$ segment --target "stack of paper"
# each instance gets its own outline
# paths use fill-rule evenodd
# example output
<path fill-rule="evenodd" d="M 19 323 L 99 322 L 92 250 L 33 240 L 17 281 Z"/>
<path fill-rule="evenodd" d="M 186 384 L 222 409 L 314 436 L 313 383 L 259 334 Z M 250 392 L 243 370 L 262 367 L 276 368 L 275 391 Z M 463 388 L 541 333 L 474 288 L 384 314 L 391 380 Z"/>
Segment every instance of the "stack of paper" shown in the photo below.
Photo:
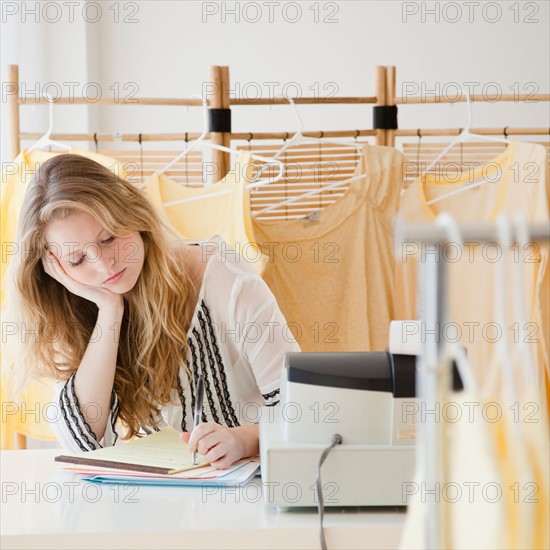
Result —
<path fill-rule="evenodd" d="M 80 454 L 56 456 L 55 460 L 80 465 L 65 468 L 83 476 L 84 480 L 102 483 L 117 483 L 147 485 L 212 486 L 224 485 L 229 487 L 247 482 L 259 468 L 259 457 L 243 459 L 235 463 L 229 469 L 221 470 L 213 468 L 202 455 L 197 454 L 197 465 L 193 465 L 188 445 L 181 440 L 177 431 L 170 426 L 160 431 L 118 446 L 107 447 Z"/>

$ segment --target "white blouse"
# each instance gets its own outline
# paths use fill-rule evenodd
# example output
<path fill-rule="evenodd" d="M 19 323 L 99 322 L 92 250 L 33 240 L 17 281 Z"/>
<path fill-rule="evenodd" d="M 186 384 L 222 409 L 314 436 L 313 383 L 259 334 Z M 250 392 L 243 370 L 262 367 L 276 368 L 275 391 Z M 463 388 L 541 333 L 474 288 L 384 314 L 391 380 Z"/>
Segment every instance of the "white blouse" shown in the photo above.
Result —
<path fill-rule="evenodd" d="M 187 336 L 189 345 L 187 364 L 194 379 L 189 381 L 183 367 L 179 374 L 179 388 L 173 388 L 172 402 L 157 408 L 158 430 L 168 425 L 183 431 L 191 431 L 193 427 L 194 389 L 193 380 L 201 373 L 204 379 L 203 422 L 212 421 L 231 427 L 258 422 L 264 408 L 278 404 L 280 379 L 285 353 L 299 352 L 300 348 L 290 330 L 272 292 L 253 266 L 235 251 L 218 234 L 202 243 L 207 262 L 197 303 Z M 99 442 L 83 415 L 75 394 L 74 374 L 66 381 L 60 381 L 55 386 L 55 398 L 61 412 L 51 426 L 63 447 L 73 452 L 83 452 L 123 442 L 118 436 L 116 425 L 119 411 L 118 396 L 112 390 L 111 409 L 103 439 Z M 151 426 L 142 426 L 141 435 L 151 433 Z"/>

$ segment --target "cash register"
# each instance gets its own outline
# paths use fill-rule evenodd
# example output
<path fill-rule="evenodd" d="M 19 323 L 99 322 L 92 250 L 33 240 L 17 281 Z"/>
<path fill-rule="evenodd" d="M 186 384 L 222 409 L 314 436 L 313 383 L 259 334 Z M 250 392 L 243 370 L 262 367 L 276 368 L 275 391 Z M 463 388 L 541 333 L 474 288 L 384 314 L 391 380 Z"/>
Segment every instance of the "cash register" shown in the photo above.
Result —
<path fill-rule="evenodd" d="M 286 353 L 281 378 L 281 399 L 277 406 L 266 409 L 260 420 L 260 451 L 264 504 L 282 509 L 318 505 L 315 481 L 321 457 L 337 436 L 339 444 L 333 445 L 323 463 L 321 482 L 324 506 L 405 506 L 404 489 L 413 479 L 415 464 L 416 423 L 421 420 L 421 406 L 415 391 L 416 356 L 393 354 L 388 351 L 327 353 L 323 352 Z M 460 389 L 460 381 L 455 365 L 453 369 L 453 386 Z"/>

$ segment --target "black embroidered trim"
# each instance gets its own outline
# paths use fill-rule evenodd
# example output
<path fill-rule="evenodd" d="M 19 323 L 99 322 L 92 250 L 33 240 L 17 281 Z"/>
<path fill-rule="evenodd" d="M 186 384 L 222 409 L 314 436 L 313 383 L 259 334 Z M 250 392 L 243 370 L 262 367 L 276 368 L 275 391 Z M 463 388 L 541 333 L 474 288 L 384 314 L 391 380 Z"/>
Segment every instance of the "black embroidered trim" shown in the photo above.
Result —
<path fill-rule="evenodd" d="M 202 335 L 198 332 L 196 328 L 193 328 L 193 334 L 197 342 L 200 353 L 201 362 L 200 363 L 201 369 L 201 373 L 203 376 L 205 391 L 207 396 L 207 400 L 215 421 L 219 423 L 219 419 L 215 410 L 215 405 L 213 399 L 212 391 L 210 386 L 209 377 L 206 375 L 204 366 L 205 362 L 205 357 L 204 350 L 205 346 L 208 349 L 203 340 Z M 202 421 L 206 423 L 206 416 L 203 409 L 202 414 Z"/>
<path fill-rule="evenodd" d="M 220 388 L 218 379 L 216 375 L 217 372 L 215 366 L 214 358 L 208 342 L 208 334 L 205 325 L 205 319 L 201 312 L 199 312 L 198 316 L 202 332 L 202 339 L 207 352 L 209 364 L 209 370 L 213 380 L 215 389 L 220 405 L 225 405 L 220 399 Z M 211 413 L 215 422 L 221 424 L 213 396 L 209 378 L 205 376 L 205 386 Z M 197 332 L 195 328 L 193 331 L 197 338 Z M 223 418 L 226 418 L 225 413 Z"/>
<path fill-rule="evenodd" d="M 71 395 L 74 401 L 78 415 L 85 427 L 88 431 L 88 435 L 92 437 L 100 448 L 102 447 L 99 443 L 96 435 L 86 420 L 82 412 L 79 401 L 76 395 L 74 388 L 74 377 L 76 373 L 71 376 L 69 387 L 70 386 Z M 95 449 L 94 445 L 90 443 L 87 435 L 83 433 L 79 425 L 79 431 L 86 441 L 93 449 Z"/>
<path fill-rule="evenodd" d="M 224 399 L 234 425 L 238 427 L 240 424 L 235 413 L 228 390 L 224 364 L 222 359 L 214 332 L 209 310 L 204 301 L 201 301 L 201 307 L 205 313 L 216 360 L 216 364 L 218 367 L 222 384 L 223 394 Z"/>
<path fill-rule="evenodd" d="M 280 388 L 276 389 L 271 392 L 266 394 L 262 394 L 262 395 L 266 401 L 271 398 L 275 397 L 276 395 L 280 393 Z"/>
<path fill-rule="evenodd" d="M 183 432 L 187 431 L 186 426 L 186 404 L 184 392 L 182 387 L 180 378 L 178 372 L 177 379 L 178 393 L 182 406 L 182 415 L 181 428 Z"/>
<path fill-rule="evenodd" d="M 59 401 L 60 407 L 66 424 L 74 440 L 78 445 L 82 451 L 90 451 L 82 443 L 77 436 L 73 429 L 72 424 L 67 415 L 67 410 L 64 404 L 64 396 L 66 393 L 68 380 L 62 390 L 60 394 Z"/>
<path fill-rule="evenodd" d="M 264 405 L 267 407 L 272 407 L 278 405 L 280 402 L 280 400 L 277 400 L 277 401 Z"/>
<path fill-rule="evenodd" d="M 214 385 L 217 398 L 220 405 L 220 411 L 223 416 L 225 422 L 230 428 L 232 423 L 232 422 L 226 401 L 225 401 L 221 386 L 221 382 L 219 374 L 219 368 L 212 354 L 212 350 L 208 338 L 208 330 L 206 327 L 206 323 L 204 315 L 199 311 L 198 316 L 207 346 L 210 363 L 210 370 Z M 212 334 L 210 338 L 213 338 Z"/>
<path fill-rule="evenodd" d="M 212 395 L 209 383 L 208 378 L 205 374 L 205 362 L 204 345 L 196 328 L 194 328 L 193 333 L 197 342 L 198 347 L 200 356 L 200 375 L 202 373 L 205 384 L 205 388 L 210 406 L 211 402 Z M 197 365 L 195 365 L 194 373 L 195 371 L 194 381 L 197 380 L 199 373 Z M 202 416 L 202 422 L 207 422 L 206 416 L 203 407 Z"/>
<path fill-rule="evenodd" d="M 113 432 L 115 436 L 113 443 L 114 446 L 118 438 L 118 433 L 116 432 L 115 425 L 118 418 L 119 411 L 119 407 L 118 400 L 115 390 L 113 388 L 112 392 L 111 409 L 112 410 L 111 415 L 111 427 Z"/>
<path fill-rule="evenodd" d="M 196 349 L 193 343 L 192 338 L 188 338 L 188 343 L 191 351 L 192 357 L 192 365 L 190 369 L 195 380 L 198 377 Z M 194 386 L 193 381 L 190 381 L 191 405 L 192 415 L 195 407 L 195 403 Z"/>
<path fill-rule="evenodd" d="M 151 426 L 155 432 L 157 432 L 161 431 L 159 427 L 155 425 L 155 417 L 154 419 L 152 412 L 151 414 L 150 412 L 149 417 L 151 420 Z"/>
<path fill-rule="evenodd" d="M 201 312 L 199 312 L 198 317 L 206 344 L 206 349 L 207 349 L 210 362 L 210 369 L 214 381 L 214 385 L 219 404 L 220 404 L 220 411 L 223 417 L 225 424 L 229 427 L 234 427 L 233 419 L 221 386 L 221 379 L 219 375 L 220 369 L 216 360 L 213 356 L 211 347 L 208 341 L 208 331 L 205 325 L 206 325 L 205 319 Z"/>

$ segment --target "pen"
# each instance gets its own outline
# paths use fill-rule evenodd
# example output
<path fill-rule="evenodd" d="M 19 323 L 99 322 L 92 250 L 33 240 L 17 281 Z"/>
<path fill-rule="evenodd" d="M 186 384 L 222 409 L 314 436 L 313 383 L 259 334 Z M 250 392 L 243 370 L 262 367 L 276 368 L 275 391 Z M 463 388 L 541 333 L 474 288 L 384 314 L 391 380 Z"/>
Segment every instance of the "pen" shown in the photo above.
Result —
<path fill-rule="evenodd" d="M 194 419 L 194 423 L 193 430 L 200 424 L 201 420 L 203 405 L 203 390 L 204 386 L 203 377 L 199 375 L 196 382 L 195 391 L 195 398 Z M 192 454 L 192 464 L 196 466 L 196 456 L 197 452 L 195 450 Z"/>

